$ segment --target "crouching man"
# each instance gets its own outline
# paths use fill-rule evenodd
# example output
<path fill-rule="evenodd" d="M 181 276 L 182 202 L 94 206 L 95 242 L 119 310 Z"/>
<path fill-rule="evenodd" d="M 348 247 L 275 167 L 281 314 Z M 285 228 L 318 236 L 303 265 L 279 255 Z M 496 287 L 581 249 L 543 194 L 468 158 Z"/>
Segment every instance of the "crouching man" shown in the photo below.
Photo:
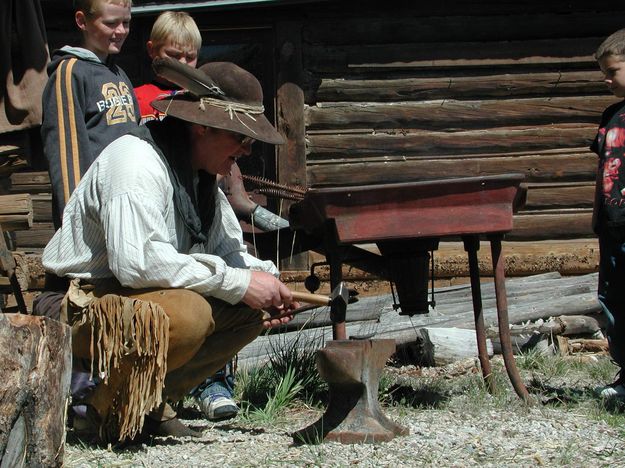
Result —
<path fill-rule="evenodd" d="M 35 306 L 36 313 L 51 316 L 57 314 L 72 327 L 74 362 L 88 362 L 97 385 L 83 398 L 88 410 L 82 425 L 91 426 L 101 442 L 115 442 L 135 437 L 140 432 L 158 435 L 189 436 L 199 435 L 182 424 L 167 401 L 177 401 L 215 372 L 266 328 L 289 321 L 271 319 L 271 314 L 295 309 L 289 289 L 277 279 L 278 271 L 272 263 L 259 260 L 246 252 L 237 218 L 215 182 L 216 174 L 226 175 L 238 157 L 248 154 L 255 139 L 278 145 L 284 140 L 264 116 L 262 89 L 256 77 L 232 63 L 210 63 L 196 70 L 170 59 L 159 60 L 155 66 L 164 76 L 191 91 L 166 97 L 152 104 L 167 117 L 118 138 L 105 148 L 77 186 L 64 211 L 62 225 L 45 249 L 42 261 L 47 272 L 56 278 L 56 292 L 44 293 Z"/>

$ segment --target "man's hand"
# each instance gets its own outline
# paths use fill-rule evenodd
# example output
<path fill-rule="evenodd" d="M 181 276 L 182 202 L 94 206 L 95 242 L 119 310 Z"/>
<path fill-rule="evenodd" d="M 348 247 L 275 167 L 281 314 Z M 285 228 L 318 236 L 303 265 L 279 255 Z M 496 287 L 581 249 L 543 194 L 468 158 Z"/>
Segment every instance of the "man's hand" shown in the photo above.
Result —
<path fill-rule="evenodd" d="M 290 290 L 279 280 L 269 273 L 258 271 L 251 271 L 251 280 L 247 290 L 241 301 L 254 309 L 268 309 L 275 308 L 277 309 L 287 307 L 292 303 L 292 295 Z"/>
<path fill-rule="evenodd" d="M 242 301 L 252 308 L 265 310 L 270 315 L 277 315 L 299 307 L 298 302 L 293 302 L 291 292 L 286 285 L 269 273 L 258 271 L 251 271 L 252 276 L 250 283 Z M 271 328 L 289 322 L 292 317 L 286 316 L 279 319 L 272 319 L 269 316 L 263 323 L 264 328 Z"/>
<path fill-rule="evenodd" d="M 277 327 L 281 325 L 285 324 L 292 320 L 293 316 L 288 314 L 289 311 L 296 310 L 299 306 L 299 302 L 292 302 L 289 306 L 282 308 L 273 308 L 268 310 L 264 310 L 266 320 L 263 321 L 263 325 L 266 329 Z M 283 316 L 280 316 L 286 313 L 287 315 Z M 277 316 L 281 317 L 277 318 L 272 318 Z"/>

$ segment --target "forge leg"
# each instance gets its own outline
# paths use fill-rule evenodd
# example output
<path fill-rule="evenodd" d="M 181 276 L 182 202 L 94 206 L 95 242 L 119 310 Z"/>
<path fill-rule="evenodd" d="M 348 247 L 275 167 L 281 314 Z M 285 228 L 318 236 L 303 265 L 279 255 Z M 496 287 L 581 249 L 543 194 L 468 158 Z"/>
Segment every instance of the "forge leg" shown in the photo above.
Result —
<path fill-rule="evenodd" d="M 296 443 L 319 443 L 323 441 L 336 441 L 342 443 L 373 443 L 392 440 L 396 435 L 407 435 L 409 430 L 392 421 L 382 413 L 378 400 L 379 377 L 387 359 L 395 351 L 395 341 L 388 339 L 379 340 L 344 340 L 327 342 L 327 346 L 317 353 L 317 364 L 321 377 L 328 382 L 330 390 L 330 398 L 327 410 L 317 422 L 293 434 L 293 438 Z"/>
<path fill-rule="evenodd" d="M 329 249 L 326 257 L 330 267 L 330 285 L 332 292 L 342 281 L 342 264 L 341 259 L 342 257 L 340 249 Z M 345 311 L 339 310 L 338 306 L 333 304 L 330 311 L 330 315 L 333 325 L 333 340 L 347 340 L 345 320 Z"/>
<path fill-rule="evenodd" d="M 511 382 L 518 396 L 527 402 L 531 400 L 528 392 L 522 381 L 516 365 L 512 349 L 509 328 L 509 324 L 505 283 L 504 261 L 501 252 L 501 236 L 494 236 L 490 238 L 494 276 L 496 300 L 498 319 L 498 326 L 503 357 L 506 369 Z"/>
<path fill-rule="evenodd" d="M 493 393 L 494 389 L 494 381 L 487 349 L 485 328 L 483 316 L 479 266 L 477 256 L 477 250 L 479 250 L 479 238 L 476 236 L 463 237 L 464 247 L 468 255 L 472 297 L 478 353 L 480 363 L 484 379 L 488 386 L 490 392 Z"/>

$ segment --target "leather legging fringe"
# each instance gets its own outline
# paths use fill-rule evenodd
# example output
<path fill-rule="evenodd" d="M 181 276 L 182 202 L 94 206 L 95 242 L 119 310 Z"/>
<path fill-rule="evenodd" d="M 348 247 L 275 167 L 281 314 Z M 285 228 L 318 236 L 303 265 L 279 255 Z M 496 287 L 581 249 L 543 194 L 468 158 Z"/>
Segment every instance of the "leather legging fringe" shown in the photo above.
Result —
<path fill-rule="evenodd" d="M 97 366 L 97 374 L 105 385 L 109 384 L 109 376 L 117 373 L 124 382 L 118 382 L 111 386 L 114 390 L 114 397 L 108 408 L 107 414 L 99 414 L 102 421 L 99 428 L 100 438 L 104 440 L 115 438 L 121 440 L 133 437 L 141 431 L 145 414 L 162 402 L 162 394 L 167 367 L 167 358 L 169 338 L 169 318 L 159 304 L 112 294 L 107 294 L 99 298 L 93 298 L 80 313 L 79 325 L 87 325 L 91 327 L 91 338 L 90 347 L 92 374 Z"/>

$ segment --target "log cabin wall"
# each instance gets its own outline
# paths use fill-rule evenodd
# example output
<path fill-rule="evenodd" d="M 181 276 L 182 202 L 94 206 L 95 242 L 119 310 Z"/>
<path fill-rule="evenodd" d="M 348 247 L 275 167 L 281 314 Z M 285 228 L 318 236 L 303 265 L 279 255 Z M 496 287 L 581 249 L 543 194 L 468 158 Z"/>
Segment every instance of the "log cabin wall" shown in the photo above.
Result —
<path fill-rule="evenodd" d="M 517 240 L 584 238 L 593 236 L 590 229 L 596 162 L 596 156 L 588 150 L 603 109 L 617 100 L 608 92 L 592 54 L 605 36 L 625 25 L 625 8 L 612 5 L 608 11 L 590 2 L 492 2 L 455 2 L 444 7 L 402 6 L 392 1 L 385 9 L 353 10 L 352 14 L 307 21 L 302 27 L 302 53 L 305 72 L 309 78 L 305 106 L 307 183 L 311 186 L 373 183 L 524 172 L 529 192 L 526 206 L 515 218 L 515 229 L 506 239 Z"/>
<path fill-rule="evenodd" d="M 597 270 L 599 249 L 590 229 L 597 157 L 587 149 L 595 135 L 602 110 L 618 100 L 607 90 L 592 54 L 605 37 L 625 25 L 625 7 L 615 4 L 584 2 L 455 2 L 426 6 L 397 1 L 351 9 L 331 7 L 302 23 L 301 46 L 303 73 L 306 78 L 304 107 L 306 180 L 309 186 L 368 184 L 519 172 L 526 176 L 527 202 L 515 217 L 515 229 L 506 236 L 509 256 L 506 266 L 508 274 L 525 274 L 555 269 L 569 275 Z M 438 276 L 467 275 L 461 245 L 442 246 L 437 263 Z M 490 258 L 485 258 L 480 266 L 488 271 Z"/>
<path fill-rule="evenodd" d="M 280 181 L 314 187 L 524 172 L 528 188 L 527 204 L 515 217 L 515 230 L 507 236 L 508 273 L 520 275 L 557 269 L 568 275 L 596 270 L 597 248 L 590 227 L 596 156 L 588 150 L 603 109 L 616 100 L 607 90 L 592 54 L 603 38 L 625 25 L 625 5 L 617 2 L 559 1 L 447 1 L 424 5 L 419 2 L 392 1 L 386 2 L 351 1 L 266 2 L 264 7 L 239 5 L 217 8 L 217 2 L 201 2 L 205 7 L 188 8 L 207 38 L 211 31 L 262 28 L 275 36 L 274 85 L 276 123 L 289 141 L 277 150 L 276 176 Z M 14 173 L 5 192 L 35 194 L 33 228 L 13 231 L 14 249 L 38 253 L 52 234 L 49 205 L 49 186 L 36 167 Z M 137 85 L 149 80 L 149 64 L 143 47 L 158 11 L 148 14 L 133 13 L 131 33 L 119 58 L 121 64 Z M 42 0 L 51 49 L 77 41 L 70 1 Z M 437 274 L 451 277 L 466 274 L 465 255 L 452 244 L 440 246 Z M 135 6 L 166 3 L 135 0 Z"/>

